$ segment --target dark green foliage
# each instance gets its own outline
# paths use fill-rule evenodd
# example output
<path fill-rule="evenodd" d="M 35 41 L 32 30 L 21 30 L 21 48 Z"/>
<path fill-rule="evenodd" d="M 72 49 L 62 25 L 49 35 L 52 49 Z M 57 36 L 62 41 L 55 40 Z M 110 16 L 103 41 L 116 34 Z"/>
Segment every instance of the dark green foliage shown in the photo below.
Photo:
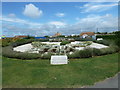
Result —
<path fill-rule="evenodd" d="M 59 37 L 65 37 L 65 35 L 59 35 L 61 36 L 56 36 Z"/>
<path fill-rule="evenodd" d="M 87 58 L 92 57 L 92 49 L 90 48 L 82 50 L 79 51 L 80 58 Z"/>
<path fill-rule="evenodd" d="M 67 57 L 72 59 L 75 58 L 80 58 L 79 51 L 75 51 L 74 53 L 70 55 L 71 54 L 66 55 L 69 56 Z"/>
<path fill-rule="evenodd" d="M 63 41 L 59 44 L 61 45 L 65 45 L 71 42 L 69 41 Z"/>
<path fill-rule="evenodd" d="M 106 38 L 109 43 L 108 44 L 112 42 L 110 41 L 114 41 L 114 42 L 120 49 L 120 31 L 115 31 L 117 32 L 114 32 L 110 35 L 98 35 L 95 37 L 100 38 L 104 38 L 102 39 L 106 40 Z M 107 45 L 107 44 L 102 41 L 100 42 L 102 42 L 104 43 L 100 43 L 103 44 Z M 99 44 L 99 41 L 97 41 L 98 42 Z"/>
<path fill-rule="evenodd" d="M 28 36 L 23 39 L 35 39 L 35 37 L 31 36 L 28 35 Z"/>
<path fill-rule="evenodd" d="M 111 43 L 111 41 L 107 40 L 100 40 L 98 41 L 94 40 L 93 42 L 106 45 L 109 46 Z"/>
<path fill-rule="evenodd" d="M 101 51 L 100 49 L 93 48 L 92 55 L 95 56 L 100 56 L 102 52 Z"/>
<path fill-rule="evenodd" d="M 49 38 L 49 36 L 45 36 L 43 37 Z"/>
<path fill-rule="evenodd" d="M 4 38 L 6 39 L 2 39 L 2 47 L 4 47 L 10 45 L 11 41 L 12 43 L 12 38 Z"/>
<path fill-rule="evenodd" d="M 50 59 L 52 54 L 53 53 L 47 53 L 49 54 L 44 54 L 44 55 L 40 57 L 43 59 Z"/>
<path fill-rule="evenodd" d="M 87 58 L 92 57 L 92 49 L 90 48 L 86 49 L 78 51 L 77 51 L 70 55 L 67 56 L 70 58 Z"/>
<path fill-rule="evenodd" d="M 78 51 L 77 51 L 70 55 L 68 53 L 68 57 L 71 58 L 88 58 L 94 56 L 98 56 L 110 54 L 115 53 L 119 51 L 119 47 L 115 45 L 112 45 L 112 44 L 107 48 L 98 49 L 94 48 L 93 49 L 91 48 L 86 49 Z"/>
<path fill-rule="evenodd" d="M 25 44 L 30 43 L 34 41 L 34 39 L 22 39 L 18 40 L 14 42 L 13 42 L 10 44 L 14 47 Z"/>
<path fill-rule="evenodd" d="M 97 35 L 96 38 L 100 38 L 107 39 L 116 39 L 117 36 L 115 35 Z"/>
<path fill-rule="evenodd" d="M 108 48 L 104 48 L 100 49 L 101 55 L 105 55 L 114 53 L 119 51 L 119 50 L 118 46 L 114 45 L 112 46 L 111 46 Z"/>
<path fill-rule="evenodd" d="M 118 47 L 120 48 L 120 31 L 116 31 L 118 32 L 115 32 L 116 38 L 115 42 Z"/>
<path fill-rule="evenodd" d="M 77 41 L 93 41 L 95 39 L 89 38 L 74 38 L 76 42 Z"/>

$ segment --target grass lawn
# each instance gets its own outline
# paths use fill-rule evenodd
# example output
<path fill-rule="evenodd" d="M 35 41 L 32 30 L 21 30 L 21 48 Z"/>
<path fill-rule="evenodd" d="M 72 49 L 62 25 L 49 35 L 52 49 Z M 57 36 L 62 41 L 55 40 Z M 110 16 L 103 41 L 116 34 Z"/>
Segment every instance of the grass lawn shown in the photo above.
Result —
<path fill-rule="evenodd" d="M 87 85 L 92 85 L 96 82 L 103 80 L 106 78 L 113 76 L 118 72 L 118 53 L 104 56 L 93 57 L 93 58 L 70 60 L 69 64 L 65 65 L 57 65 L 59 66 L 54 65 L 50 65 L 50 64 L 49 60 L 23 60 L 7 58 L 3 57 L 3 88 L 7 87 L 12 88 L 16 87 L 17 88 L 23 87 L 25 88 L 29 87 L 38 88 L 66 88 L 64 87 L 70 88 L 74 87 L 78 88 Z"/>

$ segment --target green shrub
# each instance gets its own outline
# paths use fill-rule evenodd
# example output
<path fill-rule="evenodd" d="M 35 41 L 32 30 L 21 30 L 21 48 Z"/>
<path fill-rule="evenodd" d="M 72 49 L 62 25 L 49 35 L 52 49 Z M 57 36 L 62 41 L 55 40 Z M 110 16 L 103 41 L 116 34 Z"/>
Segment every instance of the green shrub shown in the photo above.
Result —
<path fill-rule="evenodd" d="M 69 53 L 68 57 L 71 58 L 87 58 L 92 57 L 92 49 L 90 48 L 88 48 L 83 50 L 77 51 L 76 51 L 72 54 L 70 55 Z"/>
<path fill-rule="evenodd" d="M 35 37 L 31 36 L 28 35 L 28 36 L 23 39 L 35 39 Z"/>
<path fill-rule="evenodd" d="M 68 58 L 72 58 L 72 59 L 76 58 L 80 58 L 80 56 L 79 51 L 76 51 L 72 54 L 68 54 Z"/>
<path fill-rule="evenodd" d="M 100 38 L 107 39 L 116 39 L 116 35 L 97 35 L 96 38 Z"/>
<path fill-rule="evenodd" d="M 92 55 L 95 56 L 100 56 L 102 52 L 101 51 L 100 49 L 93 48 Z"/>
<path fill-rule="evenodd" d="M 21 39 L 16 41 L 10 44 L 13 46 L 14 47 L 25 44 L 30 43 L 34 41 L 34 39 Z"/>
<path fill-rule="evenodd" d="M 71 42 L 69 41 L 63 41 L 59 44 L 61 45 L 65 45 Z"/>
<path fill-rule="evenodd" d="M 79 51 L 80 57 L 81 58 L 87 58 L 92 57 L 92 49 L 90 48 L 86 48 L 88 49 L 81 50 Z"/>
<path fill-rule="evenodd" d="M 109 46 L 112 42 L 107 40 L 100 40 L 98 41 L 97 40 L 93 41 L 93 42 L 105 45 Z"/>
<path fill-rule="evenodd" d="M 43 59 L 50 59 L 52 54 L 53 53 L 46 53 L 48 54 L 44 54 L 40 57 Z"/>
<path fill-rule="evenodd" d="M 104 48 L 100 49 L 101 53 L 101 55 L 105 55 L 114 53 L 119 51 L 119 47 L 115 45 L 111 45 L 107 48 Z"/>
<path fill-rule="evenodd" d="M 4 47 L 10 45 L 11 41 L 12 43 L 12 38 L 4 38 L 6 39 L 2 39 L 2 47 Z"/>

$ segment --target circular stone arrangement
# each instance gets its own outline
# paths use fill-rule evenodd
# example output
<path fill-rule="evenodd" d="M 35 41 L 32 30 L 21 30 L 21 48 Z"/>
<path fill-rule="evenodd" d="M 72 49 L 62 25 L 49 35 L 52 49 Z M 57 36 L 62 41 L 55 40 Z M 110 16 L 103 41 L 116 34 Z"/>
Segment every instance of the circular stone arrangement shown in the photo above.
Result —
<path fill-rule="evenodd" d="M 83 42 L 79 41 L 74 41 L 76 42 L 72 42 L 68 44 L 64 45 L 60 45 L 61 42 L 31 42 L 33 43 L 23 45 L 13 48 L 14 51 L 24 52 L 33 53 L 39 53 L 44 54 L 51 53 L 56 55 L 57 53 L 57 55 L 60 54 L 67 54 L 65 53 L 71 54 L 77 50 L 82 50 L 86 48 L 96 48 L 98 49 L 105 48 L 109 47 L 101 44 L 94 43 L 91 41 L 81 41 Z"/>

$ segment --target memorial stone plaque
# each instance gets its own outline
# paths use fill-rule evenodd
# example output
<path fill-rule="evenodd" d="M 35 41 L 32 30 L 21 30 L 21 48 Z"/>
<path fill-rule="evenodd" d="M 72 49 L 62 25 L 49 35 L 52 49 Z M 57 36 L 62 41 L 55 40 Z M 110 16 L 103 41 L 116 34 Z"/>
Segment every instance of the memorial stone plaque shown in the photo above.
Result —
<path fill-rule="evenodd" d="M 68 64 L 68 57 L 65 55 L 55 55 L 51 56 L 51 58 L 50 63 L 53 64 Z"/>

